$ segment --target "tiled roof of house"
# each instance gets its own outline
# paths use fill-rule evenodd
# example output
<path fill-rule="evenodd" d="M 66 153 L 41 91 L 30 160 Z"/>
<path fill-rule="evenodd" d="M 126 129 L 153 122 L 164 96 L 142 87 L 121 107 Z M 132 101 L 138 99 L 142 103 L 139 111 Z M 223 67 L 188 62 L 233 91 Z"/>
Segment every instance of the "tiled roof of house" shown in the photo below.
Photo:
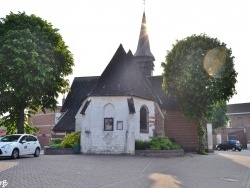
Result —
<path fill-rule="evenodd" d="M 134 96 L 159 102 L 159 100 L 157 96 L 149 82 L 144 75 L 142 75 L 141 71 L 138 66 L 134 61 L 134 57 L 130 50 L 127 54 L 121 44 L 117 50 L 110 62 L 105 69 L 99 79 L 98 82 L 94 88 L 90 93 L 90 96 Z"/>
<path fill-rule="evenodd" d="M 82 102 L 87 95 L 96 84 L 99 78 L 99 76 L 94 76 L 92 77 L 76 77 L 73 82 L 69 93 L 65 101 L 61 110 L 63 114 L 61 118 L 58 123 L 54 126 L 53 131 L 74 131 L 75 129 L 75 116 L 80 107 L 82 103 Z"/>
<path fill-rule="evenodd" d="M 160 104 L 161 108 L 164 110 L 175 110 L 179 109 L 179 107 L 177 103 L 173 97 L 168 96 L 164 90 L 162 88 L 163 77 L 161 76 L 151 76 L 147 77 L 152 86 L 154 90 L 157 94 L 160 99 L 162 104 Z"/>
<path fill-rule="evenodd" d="M 241 114 L 239 113 L 243 114 L 246 113 L 250 113 L 250 103 L 240 103 L 236 104 L 231 104 L 227 105 L 227 114 Z"/>

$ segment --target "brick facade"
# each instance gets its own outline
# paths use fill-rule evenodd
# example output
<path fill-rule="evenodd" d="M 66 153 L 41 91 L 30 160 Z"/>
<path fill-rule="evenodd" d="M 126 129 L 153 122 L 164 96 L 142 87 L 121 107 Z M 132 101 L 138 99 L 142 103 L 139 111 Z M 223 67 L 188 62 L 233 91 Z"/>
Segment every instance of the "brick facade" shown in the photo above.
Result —
<path fill-rule="evenodd" d="M 44 111 L 46 112 L 45 114 L 41 111 L 37 112 L 36 114 L 31 116 L 29 119 L 29 124 L 39 128 L 39 133 L 38 131 L 37 136 L 41 145 L 42 148 L 44 148 L 44 146 L 48 146 L 50 144 L 52 136 L 52 129 L 54 126 L 56 122 L 56 118 L 59 116 L 60 112 L 61 106 L 58 106 L 55 112 L 47 109 Z"/>
<path fill-rule="evenodd" d="M 184 117 L 183 116 L 179 110 L 172 110 L 174 111 L 170 111 L 164 112 L 165 120 L 165 135 L 170 138 L 174 138 L 180 145 L 185 151 L 196 151 L 196 149 L 198 145 L 198 137 L 196 128 L 197 124 L 194 122 Z"/>
<path fill-rule="evenodd" d="M 229 114 L 230 120 L 230 127 L 232 128 L 239 127 L 243 127 L 247 125 L 250 125 L 250 113 L 248 114 Z"/>
<path fill-rule="evenodd" d="M 157 136 L 157 135 L 161 135 L 163 136 L 165 135 L 164 120 L 163 118 L 165 116 L 163 115 L 161 110 L 159 109 L 157 104 L 155 104 L 155 128 L 154 134 Z"/>

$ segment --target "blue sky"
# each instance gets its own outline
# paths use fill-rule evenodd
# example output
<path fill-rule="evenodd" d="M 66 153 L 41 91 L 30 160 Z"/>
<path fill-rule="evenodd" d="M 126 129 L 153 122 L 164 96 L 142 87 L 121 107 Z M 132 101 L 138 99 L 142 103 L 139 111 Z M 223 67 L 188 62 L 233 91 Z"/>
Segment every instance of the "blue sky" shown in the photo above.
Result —
<path fill-rule="evenodd" d="M 52 0 L 1 0 L 0 13 L 0 17 L 5 17 L 11 11 L 15 13 L 24 11 L 28 14 L 34 14 L 48 21 L 56 28 L 58 28 L 60 33 L 74 56 L 75 64 L 73 75 L 68 77 L 71 83 L 74 77 L 85 76 L 93 76 L 100 75 L 111 59 L 116 50 L 121 43 L 126 50 L 132 49 L 133 54 L 136 50 L 139 34 L 141 21 L 144 8 L 142 0 Z M 146 5 L 145 7 L 151 50 L 156 58 L 154 75 L 161 75 L 162 71 L 161 64 L 164 60 L 168 50 L 171 50 L 172 46 L 175 42 L 193 34 L 197 34 L 206 33 L 209 37 L 217 38 L 222 42 L 226 43 L 228 48 L 231 48 L 235 59 L 235 68 L 238 73 L 236 88 L 238 94 L 233 97 L 229 102 L 232 103 L 241 103 L 250 102 L 248 82 L 250 81 L 249 65 L 250 23 L 250 6 L 247 0 L 187 0 L 146 0 Z"/>

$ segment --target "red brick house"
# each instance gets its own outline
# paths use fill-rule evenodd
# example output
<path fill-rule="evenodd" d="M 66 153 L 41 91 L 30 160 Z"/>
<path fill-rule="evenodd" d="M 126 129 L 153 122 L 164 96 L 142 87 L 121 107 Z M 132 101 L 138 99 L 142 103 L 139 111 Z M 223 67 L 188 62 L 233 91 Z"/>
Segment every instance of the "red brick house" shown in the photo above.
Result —
<path fill-rule="evenodd" d="M 38 138 L 42 147 L 49 145 L 51 141 L 52 135 L 52 129 L 57 122 L 58 122 L 58 118 L 60 117 L 61 113 L 60 114 L 61 106 L 58 106 L 55 112 L 47 109 L 44 111 L 46 112 L 45 114 L 41 111 L 37 112 L 36 114 L 31 116 L 28 121 L 29 121 L 29 124 L 39 128 L 39 131 L 37 135 L 36 135 Z"/>
<path fill-rule="evenodd" d="M 227 116 L 228 114 L 230 121 L 229 119 L 228 125 L 224 128 L 218 128 L 214 130 L 216 134 L 220 134 L 221 136 L 221 141 L 230 140 L 234 139 L 239 140 L 242 144 L 245 149 L 247 146 L 247 144 L 250 140 L 250 103 L 241 103 L 237 104 L 229 104 L 227 107 Z"/>

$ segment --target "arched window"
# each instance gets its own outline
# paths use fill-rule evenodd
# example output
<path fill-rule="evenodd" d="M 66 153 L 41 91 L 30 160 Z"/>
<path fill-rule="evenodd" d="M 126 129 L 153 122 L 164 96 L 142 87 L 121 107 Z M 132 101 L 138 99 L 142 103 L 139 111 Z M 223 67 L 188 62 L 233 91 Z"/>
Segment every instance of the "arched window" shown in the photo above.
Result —
<path fill-rule="evenodd" d="M 148 118 L 149 114 L 148 116 L 148 110 L 146 106 L 142 106 L 140 110 L 140 132 L 146 133 L 150 132 L 148 130 L 149 125 L 148 127 L 148 122 L 149 116 Z"/>

